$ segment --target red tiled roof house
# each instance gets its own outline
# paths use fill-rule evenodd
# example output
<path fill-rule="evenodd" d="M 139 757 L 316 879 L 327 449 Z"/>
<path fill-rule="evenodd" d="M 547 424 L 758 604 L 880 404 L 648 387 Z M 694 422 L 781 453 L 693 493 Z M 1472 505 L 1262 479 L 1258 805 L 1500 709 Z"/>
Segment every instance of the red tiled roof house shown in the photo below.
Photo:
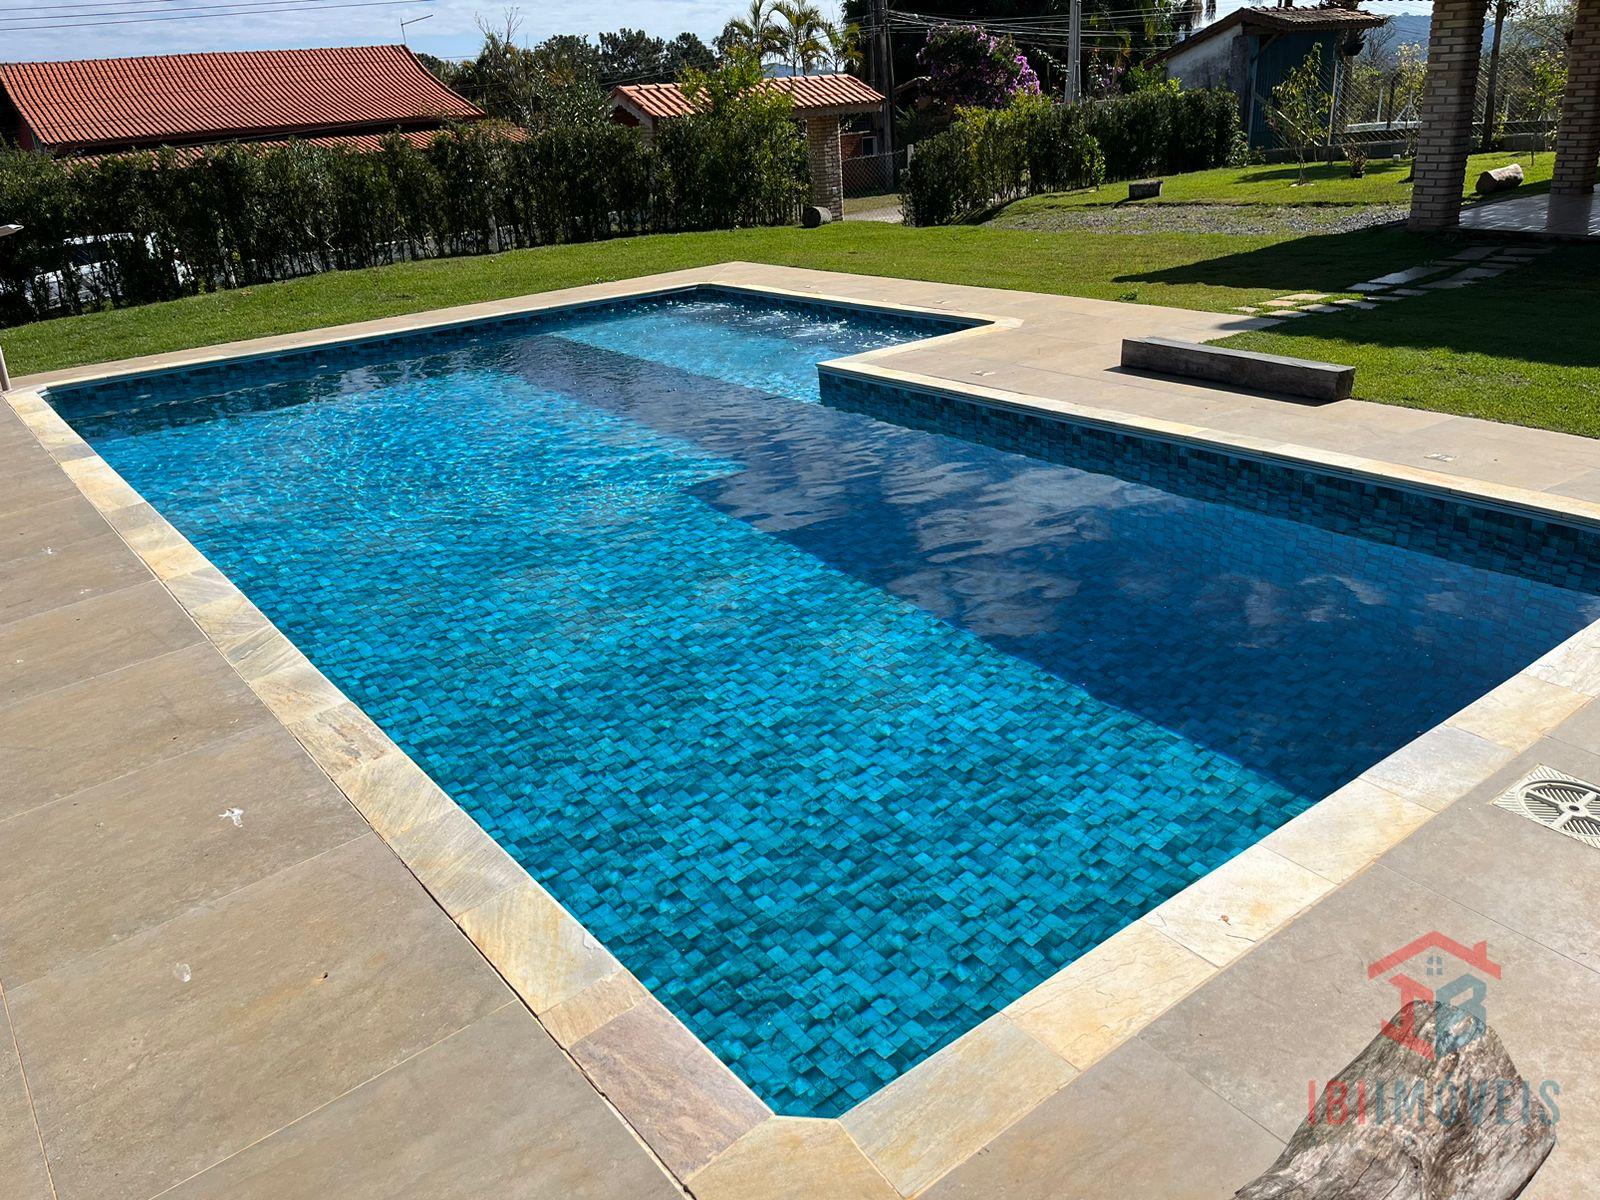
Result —
<path fill-rule="evenodd" d="M 363 145 L 395 130 L 422 137 L 450 122 L 483 120 L 484 112 L 444 86 L 403 46 L 208 53 L 39 63 L 0 63 L 0 136 L 22 148 L 61 155 L 85 155 L 164 146 L 193 146 L 232 141 L 273 141 L 291 137 Z"/>
<path fill-rule="evenodd" d="M 843 185 L 840 134 L 840 121 L 843 116 L 875 112 L 884 104 L 884 96 L 865 82 L 846 74 L 784 76 L 764 80 L 761 86 L 787 92 L 793 101 L 795 115 L 805 125 L 813 205 L 829 210 L 836 221 L 843 218 Z M 640 128 L 648 138 L 660 121 L 689 115 L 694 111 L 692 103 L 675 82 L 615 86 L 611 93 L 613 121 Z"/>

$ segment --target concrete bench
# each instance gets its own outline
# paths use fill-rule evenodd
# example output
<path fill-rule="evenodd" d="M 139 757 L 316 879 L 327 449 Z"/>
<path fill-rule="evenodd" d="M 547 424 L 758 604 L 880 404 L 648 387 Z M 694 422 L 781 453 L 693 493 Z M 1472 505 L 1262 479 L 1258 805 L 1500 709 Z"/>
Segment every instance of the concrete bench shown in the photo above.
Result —
<path fill-rule="evenodd" d="M 1244 389 L 1277 393 L 1325 403 L 1351 397 L 1356 368 L 1330 363 L 1241 350 L 1156 337 L 1123 340 L 1121 362 L 1123 368 L 1174 376 L 1202 379 Z"/>
<path fill-rule="evenodd" d="M 1159 179 L 1137 181 L 1130 182 L 1128 186 L 1128 200 L 1133 201 L 1158 198 L 1162 194 L 1163 180 Z"/>

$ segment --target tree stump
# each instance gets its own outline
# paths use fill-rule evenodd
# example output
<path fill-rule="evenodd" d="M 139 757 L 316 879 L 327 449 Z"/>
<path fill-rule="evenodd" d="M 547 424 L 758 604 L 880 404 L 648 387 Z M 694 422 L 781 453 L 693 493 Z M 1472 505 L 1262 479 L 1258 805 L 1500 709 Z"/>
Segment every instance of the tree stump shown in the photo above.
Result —
<path fill-rule="evenodd" d="M 1447 1034 L 1441 1053 L 1430 1059 L 1380 1033 L 1322 1092 L 1320 1111 L 1302 1123 L 1273 1167 L 1235 1194 L 1238 1200 L 1510 1200 L 1520 1194 L 1556 1145 L 1551 1115 L 1535 1088 L 1522 1078 L 1497 1035 L 1485 1024 L 1446 1004 L 1416 1000 L 1396 1014 L 1393 1024 L 1403 1027 L 1412 1019 L 1420 1042 L 1435 1046 L 1441 1019 Z M 1465 1022 L 1474 1022 L 1471 1041 L 1452 1043 L 1448 1036 Z M 1421 1106 L 1396 1104 L 1396 1097 L 1414 1098 L 1426 1096 Z"/>

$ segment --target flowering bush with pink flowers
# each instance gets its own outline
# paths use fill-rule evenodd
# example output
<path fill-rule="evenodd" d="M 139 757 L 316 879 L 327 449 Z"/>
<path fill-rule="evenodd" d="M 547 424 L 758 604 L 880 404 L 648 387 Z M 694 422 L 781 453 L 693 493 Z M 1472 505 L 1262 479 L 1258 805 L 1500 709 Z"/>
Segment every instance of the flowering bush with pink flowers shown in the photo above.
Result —
<path fill-rule="evenodd" d="M 927 96 L 948 112 L 963 107 L 1005 108 L 1018 95 L 1040 93 L 1038 76 L 1010 37 L 994 37 L 975 26 L 943 25 L 930 30 L 917 59 L 928 75 Z"/>

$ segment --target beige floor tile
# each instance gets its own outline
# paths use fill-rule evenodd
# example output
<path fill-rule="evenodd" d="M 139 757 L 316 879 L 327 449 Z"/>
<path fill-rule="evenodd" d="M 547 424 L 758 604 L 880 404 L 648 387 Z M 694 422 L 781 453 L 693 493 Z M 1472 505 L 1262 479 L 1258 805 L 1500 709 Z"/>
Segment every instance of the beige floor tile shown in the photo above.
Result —
<path fill-rule="evenodd" d="M 838 1121 L 775 1117 L 755 1127 L 708 1166 L 689 1180 L 695 1200 L 842 1200 L 900 1200 L 899 1194 L 871 1164 Z"/>
<path fill-rule="evenodd" d="M 1160 905 L 1141 919 L 1213 964 L 1226 965 L 1281 928 L 1334 887 L 1329 880 L 1258 845 L 1249 848 Z"/>
<path fill-rule="evenodd" d="M 325 1107 L 179 1186 L 165 1200 L 481 1200 L 489 1197 L 536 1200 L 674 1200 L 682 1194 L 520 1004 L 513 1002 Z"/>
<path fill-rule="evenodd" d="M 91 505 L 80 497 L 68 497 L 0 517 L 0 561 L 10 570 L 18 560 L 56 553 L 65 547 L 106 531 L 106 523 Z"/>
<path fill-rule="evenodd" d="M 48 1170 L 36 1127 L 21 1065 L 16 1053 L 8 1022 L 0 1010 L 0 1195 L 10 1200 L 53 1200 Z"/>
<path fill-rule="evenodd" d="M 1081 1071 L 1088 1067 L 1215 973 L 1216 967 L 1163 933 L 1140 921 L 1126 927 L 1006 1008 L 1007 1017 Z"/>
<path fill-rule="evenodd" d="M 1225 1200 L 1274 1161 L 1283 1145 L 1168 1059 L 1136 1038 L 1118 1049 L 923 1194 L 929 1200 L 1169 1200 Z"/>
<path fill-rule="evenodd" d="M 34 510 L 45 504 L 72 499 L 83 500 L 82 494 L 57 464 L 35 444 L 24 454 L 7 454 L 0 463 L 0 515 L 10 515 Z"/>
<path fill-rule="evenodd" d="M 1330 1079 L 1361 1051 L 1399 1007 L 1399 993 L 1387 978 L 1369 979 L 1367 966 L 1433 930 L 1468 946 L 1485 940 L 1490 957 L 1502 966 L 1502 978 L 1488 981 L 1487 1015 L 1520 1070 L 1532 1080 L 1557 1079 L 1574 1100 L 1572 1116 L 1584 1119 L 1600 1105 L 1600 1091 L 1587 1064 L 1600 1060 L 1600 1034 L 1586 1015 L 1600 999 L 1600 975 L 1379 864 L 1351 881 L 1280 934 L 1170 1010 L 1138 1036 L 1275 1134 L 1286 1139 L 1304 1117 L 1309 1082 Z"/>
<path fill-rule="evenodd" d="M 1600 851 L 1492 805 L 1505 788 L 1541 764 L 1600 785 L 1600 754 L 1545 739 L 1385 856 L 1384 865 L 1584 965 L 1600 971 Z"/>
<path fill-rule="evenodd" d="M 285 731 L 264 725 L 0 822 L 0 860 L 16 866 L 0 874 L 0 980 L 13 989 L 86 954 L 99 951 L 369 831 L 367 825 Z"/>
<path fill-rule="evenodd" d="M 904 1195 L 914 1195 L 982 1148 L 1037 1105 L 1066 1085 L 1077 1074 L 1069 1064 L 1002 1015 L 996 1015 L 920 1064 L 844 1115 L 841 1122 L 874 1164 Z"/>
<path fill-rule="evenodd" d="M 208 644 L 199 644 L 0 709 L 0 755 L 7 761 L 8 786 L 0 795 L 0 820 L 271 720 L 269 714 Z"/>
<path fill-rule="evenodd" d="M 574 1045 L 571 1054 L 674 1174 L 683 1179 L 705 1166 L 771 1114 L 765 1105 L 656 1000 L 641 1002 Z"/>
<path fill-rule="evenodd" d="M 203 640 L 201 632 L 158 582 L 152 580 L 0 626 L 0 707 L 132 665 Z"/>
<path fill-rule="evenodd" d="M 150 580 L 151 575 L 114 533 L 108 531 L 67 545 L 53 555 L 37 556 L 11 563 L 0 574 L 0 623 L 7 623 Z"/>
<path fill-rule="evenodd" d="M 147 1198 L 250 1145 L 505 1004 L 512 996 L 379 840 L 367 835 L 26 985 L 10 995 L 11 1010 L 61 1200 Z"/>

